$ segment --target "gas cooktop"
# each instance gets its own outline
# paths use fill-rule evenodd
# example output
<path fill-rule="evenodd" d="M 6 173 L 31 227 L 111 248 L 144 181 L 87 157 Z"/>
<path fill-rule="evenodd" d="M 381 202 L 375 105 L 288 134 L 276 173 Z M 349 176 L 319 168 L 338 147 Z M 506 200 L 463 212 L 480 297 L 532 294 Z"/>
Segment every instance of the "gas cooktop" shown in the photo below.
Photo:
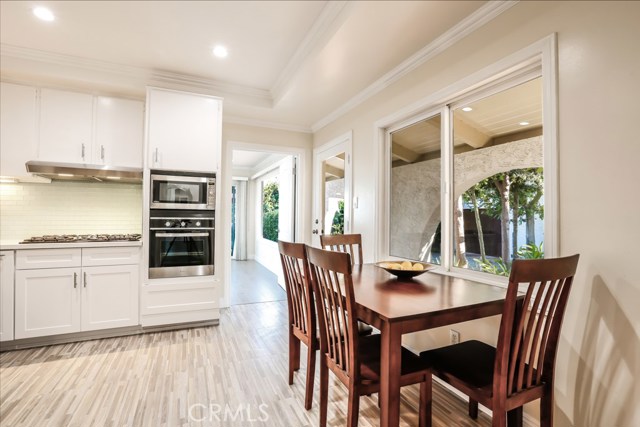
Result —
<path fill-rule="evenodd" d="M 104 242 L 127 241 L 137 241 L 141 239 L 141 234 L 91 234 L 77 235 L 73 234 L 71 235 L 46 235 L 27 238 L 21 242 L 21 244 L 36 243 L 62 243 L 85 242 Z"/>

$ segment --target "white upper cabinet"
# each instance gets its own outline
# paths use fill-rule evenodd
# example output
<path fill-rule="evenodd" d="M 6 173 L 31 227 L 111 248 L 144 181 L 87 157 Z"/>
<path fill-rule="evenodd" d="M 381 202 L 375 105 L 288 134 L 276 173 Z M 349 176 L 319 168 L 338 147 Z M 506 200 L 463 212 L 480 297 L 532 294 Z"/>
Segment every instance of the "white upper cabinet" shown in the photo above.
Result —
<path fill-rule="evenodd" d="M 12 84 L 1 82 L 0 87 L 0 176 L 23 178 L 29 176 L 25 167 L 26 161 L 37 159 L 37 133 L 36 129 L 37 117 L 37 90 L 33 87 Z"/>
<path fill-rule="evenodd" d="M 144 104 L 140 101 L 122 99 L 98 96 L 96 100 L 96 123 L 94 143 L 92 149 L 92 163 L 99 164 L 142 168 L 144 109 Z"/>
<path fill-rule="evenodd" d="M 148 163 L 150 168 L 155 169 L 204 172 L 217 172 L 220 154 L 221 134 L 222 102 L 220 98 L 155 88 L 149 88 L 147 95 Z"/>
<path fill-rule="evenodd" d="M 38 160 L 47 161 L 77 163 L 91 163 L 92 126 L 93 122 L 93 95 L 49 89 L 42 89 L 40 105 L 39 150 Z"/>
<path fill-rule="evenodd" d="M 144 129 L 144 102 L 131 100 L 49 89 L 40 89 L 40 121 L 37 130 L 39 137 L 37 160 L 55 162 L 89 164 L 142 168 L 143 137 Z M 33 160 L 37 157 L 33 155 L 29 160 Z"/>

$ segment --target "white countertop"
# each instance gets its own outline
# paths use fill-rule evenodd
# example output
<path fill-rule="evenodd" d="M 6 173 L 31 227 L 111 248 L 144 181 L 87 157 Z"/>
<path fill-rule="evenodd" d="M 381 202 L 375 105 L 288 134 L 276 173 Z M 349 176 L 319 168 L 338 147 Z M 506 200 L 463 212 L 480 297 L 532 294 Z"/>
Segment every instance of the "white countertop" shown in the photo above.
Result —
<path fill-rule="evenodd" d="M 111 247 L 134 246 L 142 246 L 142 241 L 124 241 L 90 242 L 80 242 L 58 243 L 35 243 L 21 244 L 16 241 L 0 241 L 0 250 L 17 250 L 40 249 L 52 249 L 77 248 L 100 247 Z"/>

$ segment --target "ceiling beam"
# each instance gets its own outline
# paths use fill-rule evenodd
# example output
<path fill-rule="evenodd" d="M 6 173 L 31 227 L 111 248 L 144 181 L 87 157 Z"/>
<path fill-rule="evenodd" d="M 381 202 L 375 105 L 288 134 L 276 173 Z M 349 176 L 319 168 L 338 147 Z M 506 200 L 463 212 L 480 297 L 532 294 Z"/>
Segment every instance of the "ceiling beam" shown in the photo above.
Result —
<path fill-rule="evenodd" d="M 338 179 L 343 178 L 345 173 L 343 169 L 338 168 L 327 164 L 325 163 L 323 167 L 326 178 L 327 175 Z"/>
<path fill-rule="evenodd" d="M 461 142 L 466 144 L 474 148 L 480 148 L 485 146 L 491 139 L 491 137 L 478 130 L 461 119 L 457 117 L 454 117 L 454 143 Z"/>
<path fill-rule="evenodd" d="M 395 142 L 392 142 L 392 155 L 397 157 L 402 160 L 408 163 L 413 163 L 417 161 L 420 156 L 420 154 L 401 145 Z"/>

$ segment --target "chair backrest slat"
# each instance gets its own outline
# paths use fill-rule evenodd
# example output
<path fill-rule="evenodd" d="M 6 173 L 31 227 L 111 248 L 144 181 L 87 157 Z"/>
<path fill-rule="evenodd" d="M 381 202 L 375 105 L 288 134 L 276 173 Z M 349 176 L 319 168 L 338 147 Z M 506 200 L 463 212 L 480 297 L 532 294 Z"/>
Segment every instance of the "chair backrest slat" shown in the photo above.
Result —
<path fill-rule="evenodd" d="M 290 324 L 309 338 L 315 337 L 316 331 L 316 318 L 311 285 L 309 281 L 310 277 L 305 248 L 305 244 L 293 243 L 280 241 L 278 242 L 286 289 Z"/>
<path fill-rule="evenodd" d="M 577 266 L 579 255 L 569 257 L 539 260 L 515 260 L 512 267 L 498 340 L 494 373 L 494 386 L 497 393 L 499 388 L 504 388 L 508 396 L 540 384 L 552 377 L 558 338 L 570 289 Z M 521 284 L 527 286 L 523 300 L 518 303 L 518 289 Z"/>
<path fill-rule="evenodd" d="M 356 368 L 358 362 L 357 345 L 357 327 L 354 313 L 355 303 L 353 292 L 351 261 L 350 254 L 307 247 L 308 258 L 310 266 L 313 287 L 316 296 L 315 300 L 320 327 L 321 349 L 339 368 L 345 371 L 347 375 L 356 377 L 360 374 Z"/>
<path fill-rule="evenodd" d="M 357 264 L 363 264 L 362 239 L 361 234 L 337 234 L 333 235 L 320 235 L 320 241 L 322 248 L 334 251 L 348 253 L 351 257 L 352 265 Z"/>

